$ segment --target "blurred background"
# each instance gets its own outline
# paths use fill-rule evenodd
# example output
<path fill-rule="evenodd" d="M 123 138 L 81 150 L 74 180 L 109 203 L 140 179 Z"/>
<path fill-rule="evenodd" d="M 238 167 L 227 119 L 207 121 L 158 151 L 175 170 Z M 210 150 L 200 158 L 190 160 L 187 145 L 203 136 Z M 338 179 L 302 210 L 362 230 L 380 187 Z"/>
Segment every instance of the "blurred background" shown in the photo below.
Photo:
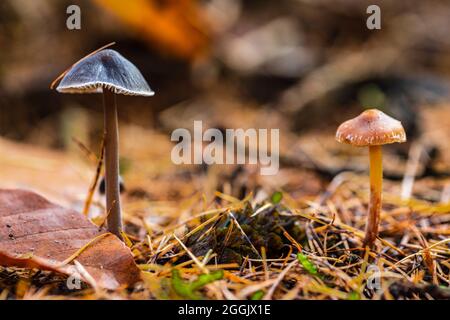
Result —
<path fill-rule="evenodd" d="M 386 178 L 401 181 L 407 171 L 423 181 L 431 177 L 438 182 L 434 192 L 422 196 L 432 201 L 441 201 L 450 195 L 448 184 L 450 156 L 450 106 L 448 99 L 450 68 L 450 2 L 445 0 L 418 1 L 332 0 L 285 0 L 271 1 L 249 0 L 79 0 L 2 0 L 0 6 L 0 187 L 25 187 L 35 189 L 53 199 L 74 205 L 82 203 L 94 174 L 103 131 L 101 95 L 75 95 L 61 94 L 49 88 L 51 82 L 61 73 L 85 55 L 110 42 L 117 42 L 113 47 L 137 66 L 157 94 L 151 98 L 118 96 L 121 137 L 121 168 L 126 188 L 126 197 L 158 201 L 173 201 L 190 197 L 197 192 L 206 193 L 211 199 L 216 189 L 239 198 L 255 190 L 286 190 L 294 197 L 316 197 L 337 174 L 345 171 L 364 172 L 367 167 L 367 151 L 338 144 L 334 139 L 335 130 L 341 122 L 358 114 L 366 107 L 375 107 L 402 121 L 408 136 L 408 143 L 387 147 L 385 160 Z M 252 167 L 176 166 L 170 162 L 171 132 L 180 127 L 192 129 L 194 120 L 203 120 L 204 128 L 280 128 L 280 171 L 276 177 L 262 177 Z M 381 30 L 368 30 L 366 7 L 375 3 L 381 7 Z M 81 8 L 81 30 L 68 30 L 66 8 L 75 3 Z"/>

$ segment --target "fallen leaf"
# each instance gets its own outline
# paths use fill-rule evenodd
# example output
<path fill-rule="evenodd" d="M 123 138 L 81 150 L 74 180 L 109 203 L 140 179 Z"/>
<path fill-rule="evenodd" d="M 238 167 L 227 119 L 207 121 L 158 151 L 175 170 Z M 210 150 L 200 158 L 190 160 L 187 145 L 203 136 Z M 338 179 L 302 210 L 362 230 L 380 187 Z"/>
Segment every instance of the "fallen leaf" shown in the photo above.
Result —
<path fill-rule="evenodd" d="M 140 279 L 140 272 L 135 263 L 130 249 L 115 236 L 100 230 L 85 217 L 76 211 L 53 204 L 38 194 L 28 191 L 16 189 L 0 189 L 0 265 L 44 269 L 64 273 L 70 275 L 77 271 L 83 280 L 93 286 L 112 290 L 132 284 Z"/>

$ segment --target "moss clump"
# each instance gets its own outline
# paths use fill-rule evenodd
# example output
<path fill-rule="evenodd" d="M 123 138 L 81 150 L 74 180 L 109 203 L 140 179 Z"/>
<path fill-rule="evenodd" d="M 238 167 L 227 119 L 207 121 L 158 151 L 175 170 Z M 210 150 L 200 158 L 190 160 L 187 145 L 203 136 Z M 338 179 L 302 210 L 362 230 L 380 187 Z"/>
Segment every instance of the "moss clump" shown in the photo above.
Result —
<path fill-rule="evenodd" d="M 304 231 L 298 224 L 298 217 L 286 215 L 282 215 L 279 213 L 286 210 L 279 204 L 274 204 L 253 217 L 252 215 L 261 205 L 253 209 L 250 203 L 245 203 L 242 209 L 232 213 L 248 238 L 245 237 L 233 221 L 229 214 L 225 214 L 222 218 L 206 227 L 201 231 L 188 238 L 187 244 L 191 251 L 197 256 L 204 256 L 210 249 L 218 255 L 217 259 L 218 263 L 230 263 L 234 262 L 241 264 L 245 257 L 256 259 L 260 258 L 260 252 L 262 246 L 266 249 L 267 258 L 279 258 L 286 255 L 289 251 L 289 246 L 293 244 L 287 239 L 283 233 L 283 228 L 293 238 L 299 242 L 304 238 Z M 256 249 L 259 253 L 255 252 Z"/>

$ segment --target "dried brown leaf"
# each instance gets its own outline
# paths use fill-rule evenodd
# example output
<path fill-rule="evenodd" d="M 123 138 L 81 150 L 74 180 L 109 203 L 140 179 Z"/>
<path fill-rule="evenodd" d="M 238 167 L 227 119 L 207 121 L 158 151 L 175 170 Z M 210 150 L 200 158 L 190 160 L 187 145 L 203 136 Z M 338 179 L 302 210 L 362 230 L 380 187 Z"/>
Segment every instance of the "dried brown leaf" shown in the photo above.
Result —
<path fill-rule="evenodd" d="M 138 281 L 140 277 L 140 272 L 135 263 L 131 252 L 118 238 L 111 234 L 106 234 L 80 213 L 54 204 L 42 197 L 30 191 L 20 190 L 0 189 L 0 264 L 6 266 L 13 266 L 31 268 L 37 268 L 69 274 L 74 271 L 73 259 L 80 263 L 89 274 L 91 279 L 82 276 L 84 280 L 92 285 L 108 289 L 116 289 L 120 287 L 125 287 Z"/>

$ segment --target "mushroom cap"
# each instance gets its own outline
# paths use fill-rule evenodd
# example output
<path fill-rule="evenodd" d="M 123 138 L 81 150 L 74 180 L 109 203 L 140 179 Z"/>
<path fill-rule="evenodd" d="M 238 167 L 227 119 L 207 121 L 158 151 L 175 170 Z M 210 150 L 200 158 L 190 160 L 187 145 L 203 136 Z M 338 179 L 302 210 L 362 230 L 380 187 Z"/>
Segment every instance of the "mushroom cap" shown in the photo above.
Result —
<path fill-rule="evenodd" d="M 141 96 L 153 96 L 154 92 L 149 86 L 139 70 L 128 60 L 116 51 L 110 49 L 106 49 L 100 51 L 77 62 L 65 75 L 60 82 L 56 90 L 62 93 L 102 93 L 104 88 L 106 88 L 117 94 Z"/>
<path fill-rule="evenodd" d="M 345 143 L 360 147 L 381 145 L 395 143 L 401 143 L 406 141 L 406 135 L 401 122 L 376 109 L 369 109 L 360 114 L 360 115 L 341 124 L 337 130 L 336 135 L 336 140 L 341 143 Z"/>

